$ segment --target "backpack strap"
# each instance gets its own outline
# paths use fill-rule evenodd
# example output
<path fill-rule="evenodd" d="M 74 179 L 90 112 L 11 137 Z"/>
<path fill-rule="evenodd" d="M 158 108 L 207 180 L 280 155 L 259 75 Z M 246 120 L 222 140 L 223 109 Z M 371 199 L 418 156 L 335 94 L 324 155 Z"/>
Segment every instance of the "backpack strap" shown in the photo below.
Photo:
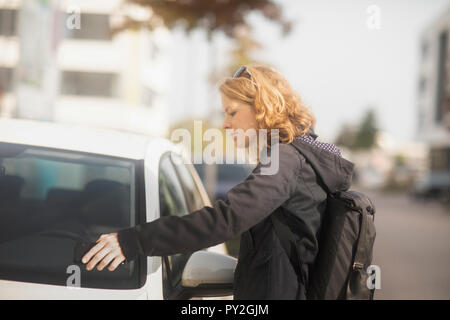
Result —
<path fill-rule="evenodd" d="M 270 217 L 276 234 L 281 243 L 281 244 L 293 266 L 298 278 L 300 283 L 304 286 L 306 291 L 306 279 L 304 274 L 303 265 L 298 246 L 296 244 L 296 239 L 293 233 L 289 227 L 287 222 L 284 216 L 283 217 L 280 211 L 280 214 L 275 213 L 271 214 Z"/>
<path fill-rule="evenodd" d="M 365 209 L 361 208 L 360 212 L 362 216 L 361 226 L 359 235 L 356 247 L 356 251 L 354 260 L 352 268 L 353 270 L 360 269 L 364 269 L 364 261 L 366 260 L 366 256 L 367 254 L 365 249 L 366 249 L 364 242 L 366 241 L 366 237 L 368 221 L 368 216 L 366 212 L 365 213 Z"/>

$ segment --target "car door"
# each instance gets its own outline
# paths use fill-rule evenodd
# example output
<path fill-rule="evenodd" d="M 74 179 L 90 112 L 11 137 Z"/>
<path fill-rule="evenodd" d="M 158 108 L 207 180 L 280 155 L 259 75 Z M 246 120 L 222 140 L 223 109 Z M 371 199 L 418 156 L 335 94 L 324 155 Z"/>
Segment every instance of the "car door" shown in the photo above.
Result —
<path fill-rule="evenodd" d="M 159 191 L 160 213 L 162 217 L 171 215 L 182 216 L 187 214 L 190 212 L 189 208 L 182 185 L 174 165 L 171 159 L 171 152 L 162 155 L 159 166 Z M 176 297 L 176 289 L 181 281 L 181 276 L 185 265 L 192 253 L 186 254 L 177 254 L 163 257 L 163 295 L 165 299 L 170 299 Z"/>

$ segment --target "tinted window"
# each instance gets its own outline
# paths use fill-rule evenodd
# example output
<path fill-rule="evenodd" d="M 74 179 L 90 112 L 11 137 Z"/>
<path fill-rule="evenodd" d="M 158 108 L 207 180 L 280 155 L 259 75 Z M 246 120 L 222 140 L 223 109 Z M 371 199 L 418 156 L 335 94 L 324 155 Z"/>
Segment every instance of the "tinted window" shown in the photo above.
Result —
<path fill-rule="evenodd" d="M 204 205 L 203 200 L 194 179 L 190 170 L 183 162 L 182 158 L 176 155 L 172 155 L 172 159 L 177 159 L 173 162 L 179 177 L 186 199 L 189 211 L 192 212 L 201 209 Z"/>
<path fill-rule="evenodd" d="M 174 167 L 170 159 L 170 155 L 168 154 L 162 157 L 160 165 L 159 181 L 160 195 L 160 211 L 162 216 L 175 215 L 181 216 L 189 213 L 186 201 L 184 197 L 183 190 Z"/>
<path fill-rule="evenodd" d="M 100 234 L 108 233 L 133 226 L 138 222 L 138 203 L 136 199 L 136 175 L 137 162 L 113 158 L 0 143 L 0 277 L 3 279 L 61 285 L 66 285 L 68 276 L 67 269 L 73 263 L 73 253 L 76 242 L 81 241 L 91 242 L 96 241 Z M 100 288 L 135 288 L 139 286 L 139 274 L 140 262 L 136 260 L 120 266 L 113 273 L 105 269 L 101 271 L 85 271 L 85 267 L 81 266 L 81 286 Z"/>
<path fill-rule="evenodd" d="M 170 153 L 168 153 L 162 157 L 160 164 L 159 180 L 160 196 L 160 211 L 162 216 L 167 216 L 171 215 L 182 216 L 189 213 L 187 204 L 180 181 L 170 158 Z M 180 282 L 183 269 L 191 254 L 191 253 L 187 254 L 178 254 L 167 257 L 164 257 L 165 271 L 167 277 L 164 282 L 164 295 L 167 297 L 175 286 Z"/>

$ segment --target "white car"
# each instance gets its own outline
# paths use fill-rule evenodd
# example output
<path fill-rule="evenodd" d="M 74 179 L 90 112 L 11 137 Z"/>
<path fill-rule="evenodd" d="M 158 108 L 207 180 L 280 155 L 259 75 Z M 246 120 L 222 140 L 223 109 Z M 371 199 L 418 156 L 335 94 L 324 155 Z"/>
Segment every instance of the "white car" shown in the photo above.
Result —
<path fill-rule="evenodd" d="M 156 219 L 165 215 L 184 215 L 211 203 L 193 166 L 186 163 L 170 141 L 113 131 L 26 120 L 0 119 L 0 299 L 187 299 L 197 297 L 232 296 L 233 277 L 236 259 L 226 255 L 223 244 L 190 254 L 181 254 L 165 257 L 142 257 L 119 266 L 113 273 L 107 269 L 87 271 L 84 265 L 74 263 L 74 250 L 76 243 L 96 241 L 99 235 L 112 232 Z"/>

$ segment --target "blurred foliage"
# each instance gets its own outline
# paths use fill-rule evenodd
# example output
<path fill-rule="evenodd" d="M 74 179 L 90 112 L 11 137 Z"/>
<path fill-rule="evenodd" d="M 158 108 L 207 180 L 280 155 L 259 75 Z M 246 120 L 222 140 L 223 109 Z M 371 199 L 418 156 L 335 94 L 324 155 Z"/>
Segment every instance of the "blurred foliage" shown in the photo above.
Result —
<path fill-rule="evenodd" d="M 352 150 L 354 149 L 356 134 L 356 132 L 352 126 L 348 124 L 344 124 L 341 128 L 336 139 L 333 143 L 339 146 L 345 147 Z"/>
<path fill-rule="evenodd" d="M 374 109 L 369 109 L 363 117 L 359 125 L 356 127 L 346 124 L 342 127 L 334 143 L 339 146 L 342 146 L 354 151 L 359 150 L 368 150 L 372 148 L 376 145 L 376 139 L 378 131 L 377 123 Z"/>
<path fill-rule="evenodd" d="M 282 27 L 283 33 L 286 34 L 291 30 L 291 22 L 286 20 L 282 15 L 282 11 L 279 5 L 270 0 L 127 0 L 127 3 L 134 4 L 144 7 L 150 8 L 152 13 L 150 19 L 144 21 L 130 17 L 126 17 L 124 21 L 118 29 L 138 28 L 143 26 L 153 29 L 160 26 L 164 26 L 170 29 L 181 25 L 188 33 L 196 28 L 202 28 L 206 30 L 209 38 L 211 39 L 212 33 L 216 31 L 221 31 L 231 38 L 236 36 L 235 28 L 242 27 L 251 28 L 246 19 L 247 15 L 251 12 L 259 12 L 268 19 L 278 24 Z"/>
<path fill-rule="evenodd" d="M 355 147 L 357 149 L 371 149 L 375 145 L 376 141 L 376 136 L 378 131 L 376 121 L 375 112 L 373 109 L 369 109 L 364 116 L 359 128 L 358 132 L 356 136 Z"/>
<path fill-rule="evenodd" d="M 124 14 L 120 22 L 112 28 L 114 33 L 129 29 L 149 28 L 151 30 L 163 26 L 169 29 L 180 27 L 188 33 L 197 28 L 205 30 L 210 41 L 214 32 L 222 32 L 234 41 L 234 47 L 230 53 L 230 62 L 222 70 L 211 70 L 209 81 L 214 84 L 224 77 L 229 76 L 241 66 L 251 64 L 263 64 L 252 57 L 253 52 L 263 47 L 260 43 L 254 40 L 251 35 L 251 26 L 247 20 L 247 16 L 251 13 L 259 13 L 269 20 L 280 26 L 283 35 L 287 35 L 292 29 L 292 22 L 284 18 L 281 7 L 271 0 L 126 0 L 125 5 L 148 9 L 150 13 L 148 17 L 144 15 L 133 16 Z"/>
<path fill-rule="evenodd" d="M 402 154 L 395 154 L 394 159 L 394 166 L 397 167 L 404 167 L 406 164 L 406 157 Z"/>
<path fill-rule="evenodd" d="M 225 152 L 225 140 L 226 134 L 224 129 L 216 126 L 207 121 L 201 121 L 202 127 L 201 125 L 201 130 L 197 130 L 198 132 L 195 132 L 195 121 L 199 121 L 198 119 L 194 120 L 195 119 L 189 119 L 173 124 L 169 129 L 169 140 L 170 136 L 175 129 L 186 129 L 190 134 L 191 140 L 192 138 L 191 145 L 191 151 L 190 149 L 191 154 L 195 154 L 202 153 L 205 147 L 213 141 L 203 141 L 203 136 L 205 131 L 211 128 L 214 128 L 220 130 L 223 138 L 223 152 Z M 201 143 L 195 143 L 194 140 L 196 136 L 195 133 L 201 138 Z"/>
<path fill-rule="evenodd" d="M 209 79 L 211 83 L 215 84 L 220 80 L 226 77 L 231 77 L 240 67 L 245 65 L 264 64 L 264 63 L 254 58 L 254 53 L 260 50 L 264 47 L 261 43 L 253 39 L 251 35 L 251 30 L 247 28 L 243 27 L 237 29 L 234 37 L 234 44 L 228 55 L 230 60 L 221 70 L 212 70 Z"/>

